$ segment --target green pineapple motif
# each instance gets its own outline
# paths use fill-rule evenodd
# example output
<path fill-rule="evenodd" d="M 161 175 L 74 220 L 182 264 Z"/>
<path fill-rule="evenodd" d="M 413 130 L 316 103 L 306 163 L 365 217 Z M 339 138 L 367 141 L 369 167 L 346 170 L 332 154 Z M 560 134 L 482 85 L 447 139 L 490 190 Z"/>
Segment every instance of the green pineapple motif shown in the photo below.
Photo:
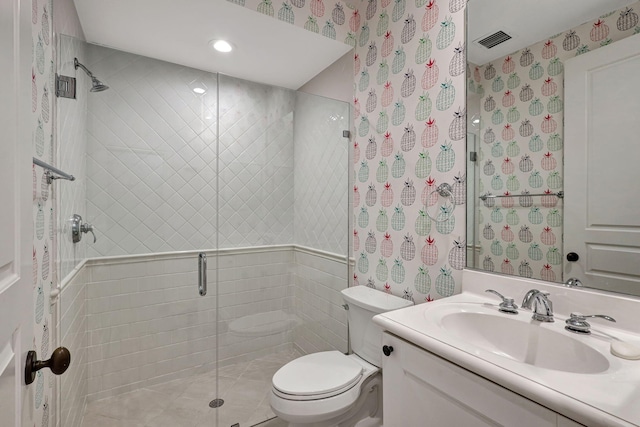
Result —
<path fill-rule="evenodd" d="M 361 207 L 361 209 L 360 213 L 358 217 L 358 225 L 363 228 L 364 228 L 368 227 L 369 221 L 369 216 L 368 211 L 366 207 Z"/>
<path fill-rule="evenodd" d="M 387 213 L 385 209 L 381 209 L 376 220 L 376 227 L 377 231 L 382 232 L 386 231 L 388 229 L 389 219 Z"/>
<path fill-rule="evenodd" d="M 439 295 L 446 297 L 453 295 L 455 291 L 455 281 L 451 274 L 452 270 L 443 267 L 440 269 L 440 273 L 436 279 L 436 290 Z"/>
<path fill-rule="evenodd" d="M 328 38 L 335 40 L 336 38 L 336 31 L 333 23 L 329 21 L 326 21 L 322 31 L 322 35 Z"/>
<path fill-rule="evenodd" d="M 389 118 L 385 110 L 381 110 L 383 111 L 380 111 L 378 116 L 378 120 L 376 124 L 376 132 L 379 134 L 383 134 L 387 131 L 389 124 Z"/>
<path fill-rule="evenodd" d="M 445 143 L 439 147 L 441 150 L 436 159 L 436 169 L 440 172 L 446 172 L 450 171 L 453 167 L 455 163 L 455 152 L 452 148 L 452 144 L 450 143 L 447 144 L 445 140 Z"/>
<path fill-rule="evenodd" d="M 425 210 L 419 210 L 418 215 L 415 222 L 415 231 L 417 235 L 422 236 L 426 236 L 430 233 L 431 229 L 432 221 L 427 215 Z"/>
<path fill-rule="evenodd" d="M 379 65 L 378 71 L 376 77 L 376 81 L 378 85 L 382 85 L 388 80 L 389 72 L 389 67 L 387 63 L 386 59 L 383 59 Z"/>
<path fill-rule="evenodd" d="M 440 207 L 438 214 L 436 218 L 436 230 L 441 234 L 450 234 L 455 227 L 455 216 L 453 213 L 454 205 L 446 203 Z"/>
<path fill-rule="evenodd" d="M 379 281 L 384 282 L 388 280 L 388 273 L 389 273 L 385 258 L 380 258 L 379 261 L 378 265 L 376 267 L 376 276 Z"/>
<path fill-rule="evenodd" d="M 436 41 L 436 47 L 441 50 L 447 48 L 453 41 L 455 37 L 456 29 L 452 16 L 447 16 L 443 22 L 441 22 L 441 27 L 437 36 Z"/>
<path fill-rule="evenodd" d="M 399 126 L 404 121 L 406 113 L 406 108 L 402 100 L 398 100 L 394 105 L 394 109 L 392 113 L 392 124 L 395 126 Z"/>
<path fill-rule="evenodd" d="M 426 34 L 418 40 L 418 47 L 416 51 L 415 60 L 416 64 L 424 64 L 431 55 L 432 49 L 432 43 L 430 39 L 428 34 Z"/>
<path fill-rule="evenodd" d="M 403 176 L 405 172 L 406 164 L 406 163 L 403 157 L 402 153 L 398 152 L 394 157 L 394 161 L 392 165 L 392 177 L 397 178 L 399 178 Z"/>
<path fill-rule="evenodd" d="M 393 281 L 398 284 L 402 284 L 404 282 L 405 278 L 405 269 L 403 265 L 402 260 L 398 258 L 396 258 L 393 265 L 391 269 L 391 276 Z"/>
<path fill-rule="evenodd" d="M 396 231 L 400 231 L 404 229 L 406 222 L 405 214 L 404 213 L 402 207 L 399 205 L 394 208 L 394 212 L 391 219 L 392 228 Z"/>
<path fill-rule="evenodd" d="M 440 111 L 448 110 L 451 106 L 455 100 L 456 94 L 455 88 L 452 83 L 452 80 L 446 80 L 441 86 L 440 91 L 436 99 L 436 108 Z"/>
<path fill-rule="evenodd" d="M 271 0 L 262 0 L 260 4 L 258 5 L 257 10 L 259 12 L 266 15 L 273 17 L 274 15 L 274 9 Z"/>
<path fill-rule="evenodd" d="M 360 257 L 358 261 L 358 270 L 362 273 L 364 274 L 368 272 L 369 268 L 369 261 L 366 253 L 365 252 L 361 252 Z"/>
<path fill-rule="evenodd" d="M 384 159 L 379 162 L 378 168 L 376 172 L 376 181 L 379 183 L 383 183 L 387 181 L 389 172 L 389 169 L 385 160 Z"/>
<path fill-rule="evenodd" d="M 428 273 L 426 266 L 418 267 L 418 272 L 414 280 L 414 286 L 416 290 L 420 293 L 424 294 L 428 294 L 431 288 L 431 279 Z"/>
<path fill-rule="evenodd" d="M 432 164 L 430 156 L 428 151 L 424 151 L 418 154 L 419 157 L 416 163 L 415 169 L 415 173 L 418 178 L 423 179 L 427 177 L 431 172 Z"/>
<path fill-rule="evenodd" d="M 366 69 L 361 72 L 361 74 L 360 79 L 358 85 L 359 91 L 362 92 L 366 90 L 368 88 L 369 84 L 369 75 L 367 70 Z"/>
<path fill-rule="evenodd" d="M 392 12 L 392 18 L 393 22 L 396 22 L 400 20 L 403 16 L 405 11 L 406 5 L 406 0 L 394 0 L 394 4 Z"/>
<path fill-rule="evenodd" d="M 538 134 L 534 134 L 536 135 L 533 135 L 529 142 L 529 150 L 533 152 L 538 152 L 543 149 L 544 145 L 542 140 L 540 136 Z"/>
<path fill-rule="evenodd" d="M 364 182 L 368 181 L 369 177 L 369 167 L 367 162 L 362 160 L 358 174 L 358 177 L 360 182 Z"/>
<path fill-rule="evenodd" d="M 392 63 L 392 70 L 393 74 L 397 74 L 401 72 L 403 69 L 405 65 L 406 59 L 406 55 L 402 46 L 399 46 L 397 50 L 394 53 L 394 57 Z"/>
<path fill-rule="evenodd" d="M 379 16 L 379 21 L 378 21 L 376 33 L 378 37 L 380 37 L 384 36 L 384 35 L 388 29 L 389 23 L 389 17 L 385 10 L 383 10 L 381 14 Z"/>
<path fill-rule="evenodd" d="M 420 121 L 424 121 L 428 118 L 431 113 L 432 107 L 432 103 L 429 96 L 429 92 L 423 92 L 423 94 L 418 97 L 418 103 L 416 107 L 415 114 L 416 120 Z"/>
<path fill-rule="evenodd" d="M 291 5 L 286 2 L 284 2 L 278 13 L 278 19 L 285 22 L 292 24 L 294 24 L 295 18 L 295 16 Z"/>

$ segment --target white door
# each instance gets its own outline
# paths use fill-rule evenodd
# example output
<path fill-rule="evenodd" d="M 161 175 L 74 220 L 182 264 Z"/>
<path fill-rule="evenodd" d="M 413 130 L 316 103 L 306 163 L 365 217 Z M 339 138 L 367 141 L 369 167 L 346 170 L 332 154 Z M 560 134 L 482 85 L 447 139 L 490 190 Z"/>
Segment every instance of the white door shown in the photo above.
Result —
<path fill-rule="evenodd" d="M 24 383 L 24 365 L 26 354 L 33 342 L 33 326 L 31 322 L 33 310 L 32 295 L 32 252 L 33 247 L 31 189 L 32 185 L 31 170 L 32 145 L 29 128 L 31 95 L 29 83 L 31 55 L 30 2 L 22 0 L 2 0 L 0 4 L 0 211 L 0 426 L 22 426 L 32 408 L 27 399 L 27 387 Z"/>
<path fill-rule="evenodd" d="M 637 80 L 640 75 L 640 35 L 635 35 L 609 45 L 568 60 L 565 65 L 565 157 L 564 280 L 573 277 L 579 278 L 585 285 L 621 292 L 640 293 L 640 85 Z M 572 252 L 579 254 L 578 262 L 568 262 L 565 255 Z"/>

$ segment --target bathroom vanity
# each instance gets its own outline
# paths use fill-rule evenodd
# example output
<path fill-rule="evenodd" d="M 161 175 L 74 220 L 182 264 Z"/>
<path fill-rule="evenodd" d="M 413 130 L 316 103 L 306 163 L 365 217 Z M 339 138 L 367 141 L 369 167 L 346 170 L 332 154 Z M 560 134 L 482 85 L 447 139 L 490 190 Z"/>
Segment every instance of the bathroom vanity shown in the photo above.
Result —
<path fill-rule="evenodd" d="M 611 355 L 610 348 L 611 341 L 640 342 L 640 334 L 634 321 L 640 302 L 637 298 L 586 290 L 578 290 L 526 279 L 492 275 L 475 271 L 464 271 L 462 293 L 453 297 L 375 316 L 374 321 L 385 330 L 383 367 L 384 395 L 384 425 L 433 426 L 488 426 L 499 425 L 525 427 L 554 426 L 640 426 L 640 360 L 627 360 Z M 531 319 L 532 311 L 519 308 L 517 315 L 499 312 L 500 299 L 484 291 L 490 288 L 513 298 L 518 306 L 524 295 L 532 288 L 548 293 L 554 309 L 554 322 L 539 322 Z M 613 323 L 598 319 L 589 319 L 592 334 L 580 335 L 565 330 L 565 321 L 571 312 L 593 313 L 597 304 L 597 314 L 608 314 L 618 321 Z"/>

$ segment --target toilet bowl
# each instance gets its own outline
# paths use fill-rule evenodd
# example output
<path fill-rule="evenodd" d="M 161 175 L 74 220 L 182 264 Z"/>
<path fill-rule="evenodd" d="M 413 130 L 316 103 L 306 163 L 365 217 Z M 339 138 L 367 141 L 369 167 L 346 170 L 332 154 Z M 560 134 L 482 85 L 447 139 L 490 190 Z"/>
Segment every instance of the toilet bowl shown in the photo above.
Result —
<path fill-rule="evenodd" d="M 350 330 L 350 344 L 355 353 L 346 355 L 338 351 L 328 351 L 315 353 L 303 356 L 290 362 L 278 370 L 273 377 L 270 399 L 271 408 L 278 417 L 288 422 L 290 427 L 373 427 L 382 425 L 382 418 L 381 331 L 371 320 L 376 314 L 412 305 L 412 302 L 362 286 L 342 290 L 342 296 L 348 307 L 348 319 Z"/>

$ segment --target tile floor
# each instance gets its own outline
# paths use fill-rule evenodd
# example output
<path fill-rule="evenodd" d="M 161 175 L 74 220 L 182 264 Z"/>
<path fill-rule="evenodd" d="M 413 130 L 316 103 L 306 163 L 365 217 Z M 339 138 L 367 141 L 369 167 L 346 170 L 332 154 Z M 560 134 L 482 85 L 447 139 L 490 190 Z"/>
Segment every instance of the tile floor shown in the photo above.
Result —
<path fill-rule="evenodd" d="M 212 409 L 207 405 L 215 396 L 215 371 L 205 374 L 169 382 L 144 388 L 113 397 L 89 403 L 85 412 L 82 427 L 229 427 L 236 423 L 243 427 L 287 427 L 285 423 L 275 417 L 269 406 L 269 395 L 271 387 L 271 377 L 282 365 L 302 355 L 294 351 L 266 356 L 255 360 L 220 368 L 219 384 L 220 396 L 225 402 L 223 406 L 217 409 Z"/>

